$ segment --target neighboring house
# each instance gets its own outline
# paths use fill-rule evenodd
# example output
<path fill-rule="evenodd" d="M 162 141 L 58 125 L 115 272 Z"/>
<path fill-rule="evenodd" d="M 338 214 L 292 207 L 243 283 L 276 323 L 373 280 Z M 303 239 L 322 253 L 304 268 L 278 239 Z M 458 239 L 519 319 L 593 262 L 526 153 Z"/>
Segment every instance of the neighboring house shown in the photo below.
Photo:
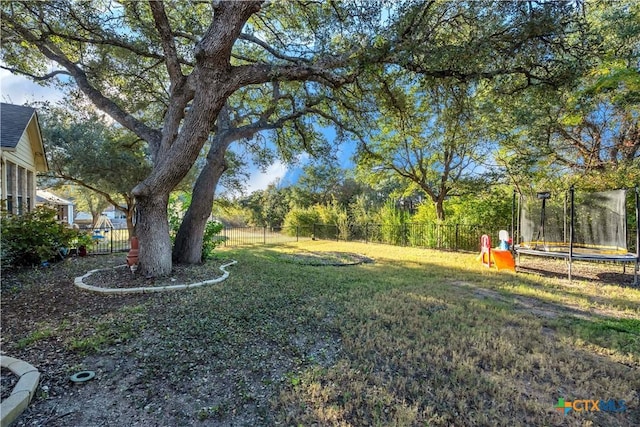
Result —
<path fill-rule="evenodd" d="M 30 211 L 35 207 L 36 197 L 36 173 L 49 171 L 36 110 L 29 107 L 0 103 L 0 200 L 4 209 L 13 214 L 20 214 Z"/>
<path fill-rule="evenodd" d="M 62 198 L 50 192 L 42 190 L 36 190 L 36 205 L 45 205 L 53 208 L 57 210 L 57 219 L 71 225 L 74 221 L 74 207 L 73 202 Z"/>

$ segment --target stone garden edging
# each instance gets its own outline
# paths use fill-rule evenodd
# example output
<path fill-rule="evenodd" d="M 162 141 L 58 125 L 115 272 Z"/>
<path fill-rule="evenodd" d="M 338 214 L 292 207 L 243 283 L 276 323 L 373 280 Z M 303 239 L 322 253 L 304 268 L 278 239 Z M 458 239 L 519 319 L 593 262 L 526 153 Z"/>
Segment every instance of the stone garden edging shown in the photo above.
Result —
<path fill-rule="evenodd" d="M 11 370 L 13 374 L 19 377 L 19 380 L 13 389 L 10 396 L 2 401 L 0 405 L 0 427 L 6 427 L 19 417 L 23 411 L 27 408 L 34 395 L 39 382 L 40 374 L 36 368 L 28 363 L 12 357 L 0 355 L 0 366 Z"/>
<path fill-rule="evenodd" d="M 121 288 L 104 288 L 85 284 L 83 280 L 96 272 L 105 270 L 107 269 L 98 269 L 92 270 L 81 276 L 74 279 L 74 285 L 82 289 L 94 292 L 106 294 L 126 294 L 147 293 L 169 291 L 186 289 L 219 283 L 227 279 L 230 273 L 225 268 L 237 263 L 235 260 L 222 265 L 218 268 L 224 273 L 221 277 L 214 279 L 188 284 L 171 285 L 151 287 Z"/>

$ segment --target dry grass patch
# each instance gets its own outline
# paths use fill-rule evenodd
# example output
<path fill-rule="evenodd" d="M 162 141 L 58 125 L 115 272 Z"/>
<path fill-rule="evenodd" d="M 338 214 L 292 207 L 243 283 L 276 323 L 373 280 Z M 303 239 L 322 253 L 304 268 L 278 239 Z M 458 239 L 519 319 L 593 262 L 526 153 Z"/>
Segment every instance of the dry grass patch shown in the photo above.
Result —
<path fill-rule="evenodd" d="M 624 300 L 634 301 L 640 294 L 637 290 L 607 287 L 604 291 L 593 284 L 581 288 L 579 284 L 525 275 L 501 274 L 481 268 L 470 255 L 368 245 L 356 249 L 376 259 L 376 265 L 362 267 L 361 277 L 367 277 L 366 283 L 358 283 L 340 297 L 345 307 L 340 326 L 345 357 L 326 371 L 310 370 L 304 373 L 299 384 L 292 385 L 280 395 L 279 406 L 287 416 L 283 421 L 337 425 L 544 425 L 566 423 L 570 425 L 637 425 L 640 348 L 637 308 Z M 624 399 L 629 408 L 624 414 L 590 413 L 560 415 L 553 407 L 559 397 L 567 399 Z M 553 311 L 554 316 L 540 316 L 541 306 Z M 597 303 L 603 312 L 590 313 L 589 306 Z M 322 243 L 324 250 L 336 250 L 334 244 Z M 581 307 L 580 317 L 576 317 L 576 307 Z M 471 286 L 457 286 L 461 281 Z"/>
<path fill-rule="evenodd" d="M 309 241 L 280 246 L 222 250 L 220 257 L 238 259 L 226 281 L 214 286 L 174 293 L 133 296 L 106 296 L 83 292 L 73 286 L 73 278 L 91 269 L 118 265 L 125 255 L 75 261 L 3 277 L 2 349 L 33 364 L 44 373 L 37 396 L 16 425 L 81 425 L 332 425 L 336 426 L 491 425 L 640 425 L 638 394 L 640 387 L 639 290 L 534 276 L 498 272 L 481 267 L 474 255 L 365 244 Z M 565 416 L 553 409 L 558 399 L 624 399 L 628 408 L 624 413 L 571 413 Z M 288 262 L 287 256 L 303 253 L 327 254 L 359 254 L 376 262 L 346 267 Z M 96 379 L 78 388 L 69 384 L 68 375 L 84 368 L 97 371 Z M 199 267 L 218 276 L 219 261 Z"/>

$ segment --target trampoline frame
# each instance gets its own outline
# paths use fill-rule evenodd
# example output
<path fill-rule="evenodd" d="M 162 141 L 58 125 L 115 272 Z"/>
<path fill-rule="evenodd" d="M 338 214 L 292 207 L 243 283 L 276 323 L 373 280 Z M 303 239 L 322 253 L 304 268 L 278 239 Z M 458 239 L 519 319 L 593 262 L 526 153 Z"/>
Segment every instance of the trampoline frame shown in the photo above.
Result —
<path fill-rule="evenodd" d="M 520 254 L 527 255 L 544 257 L 565 259 L 568 263 L 568 278 L 571 283 L 572 277 L 572 264 L 574 260 L 596 262 L 594 261 L 613 262 L 618 262 L 623 264 L 623 272 L 626 272 L 626 263 L 634 263 L 634 285 L 638 285 L 638 273 L 640 265 L 640 199 L 638 186 L 634 188 L 635 194 L 636 234 L 636 253 L 605 254 L 592 252 L 575 252 L 574 249 L 588 249 L 581 246 L 574 246 L 575 209 L 574 208 L 574 187 L 572 186 L 569 190 L 570 201 L 569 210 L 570 211 L 568 252 L 552 251 L 546 251 L 522 247 L 518 244 L 514 245 L 514 250 L 516 254 L 516 272 L 520 265 Z M 515 230 L 516 191 L 514 189 L 512 207 L 512 214 L 511 235 L 516 237 Z M 521 218 L 521 202 L 519 199 L 518 208 L 517 235 L 520 240 Z M 626 211 L 624 214 L 626 222 Z M 542 214 L 544 216 L 544 210 Z"/>

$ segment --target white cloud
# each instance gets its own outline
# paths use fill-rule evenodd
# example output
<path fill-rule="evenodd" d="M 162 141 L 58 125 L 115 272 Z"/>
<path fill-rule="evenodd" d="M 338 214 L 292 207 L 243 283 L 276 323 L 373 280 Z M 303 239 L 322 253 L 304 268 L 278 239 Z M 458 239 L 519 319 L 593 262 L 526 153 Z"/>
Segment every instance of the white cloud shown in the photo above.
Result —
<path fill-rule="evenodd" d="M 262 190 L 279 178 L 283 178 L 287 172 L 288 168 L 286 164 L 276 161 L 275 163 L 268 167 L 266 171 L 262 172 L 259 170 L 255 170 L 250 174 L 250 178 L 246 184 L 248 193 L 259 190 Z"/>
<path fill-rule="evenodd" d="M 0 69 L 0 99 L 4 102 L 18 105 L 22 105 L 26 102 L 39 101 L 48 101 L 55 102 L 61 100 L 63 96 L 60 91 L 53 87 L 42 86 L 34 82 L 23 76 L 13 74 L 5 69 Z"/>

